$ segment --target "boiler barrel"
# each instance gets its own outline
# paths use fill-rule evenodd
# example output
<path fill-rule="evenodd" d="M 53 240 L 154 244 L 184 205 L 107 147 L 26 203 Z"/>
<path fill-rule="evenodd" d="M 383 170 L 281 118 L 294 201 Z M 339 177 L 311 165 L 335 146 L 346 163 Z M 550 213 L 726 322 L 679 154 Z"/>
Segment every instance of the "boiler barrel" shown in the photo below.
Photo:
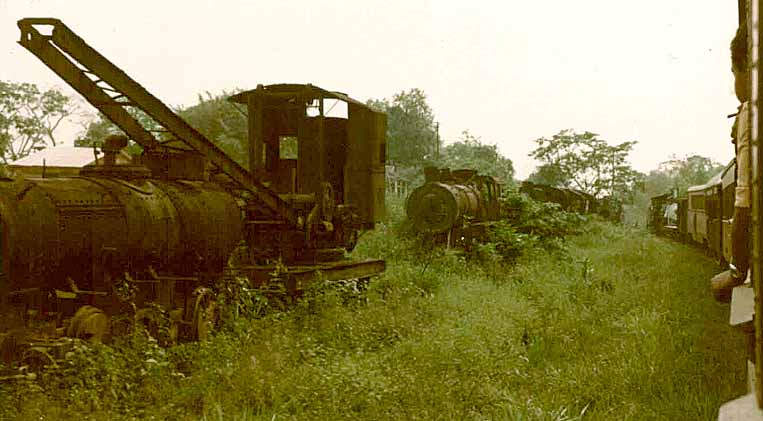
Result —
<path fill-rule="evenodd" d="M 462 219 L 475 217 L 479 211 L 479 193 L 468 186 L 458 185 L 452 185 L 435 182 L 429 182 L 413 191 L 409 196 L 406 205 L 406 213 L 416 229 L 423 232 L 436 233 L 446 232 L 458 224 Z"/>
<path fill-rule="evenodd" d="M 235 197 L 214 184 L 201 182 L 123 181 L 116 179 L 80 177 L 76 178 L 34 179 L 0 183 L 0 262 L 3 266 L 0 282 L 7 290 L 40 287 L 65 288 L 66 276 L 81 281 L 90 277 L 93 267 L 109 260 L 125 270 L 140 271 L 152 265 L 158 270 L 168 269 L 174 273 L 221 269 L 227 257 L 242 238 L 243 225 L 242 214 Z"/>

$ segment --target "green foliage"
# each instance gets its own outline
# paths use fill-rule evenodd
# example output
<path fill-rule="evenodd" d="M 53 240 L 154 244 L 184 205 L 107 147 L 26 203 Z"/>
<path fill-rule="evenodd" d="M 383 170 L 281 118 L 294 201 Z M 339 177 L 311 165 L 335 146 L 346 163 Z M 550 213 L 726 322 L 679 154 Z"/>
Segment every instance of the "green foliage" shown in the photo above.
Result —
<path fill-rule="evenodd" d="M 62 122 L 77 112 L 76 103 L 69 97 L 53 88 L 42 92 L 35 84 L 0 81 L 0 154 L 4 163 L 25 157 L 35 150 L 58 145 L 54 133 Z"/>
<path fill-rule="evenodd" d="M 243 319 L 247 319 L 260 317 L 268 313 L 275 302 L 275 297 L 271 299 L 267 297 L 266 292 L 259 288 L 254 288 L 247 277 L 236 274 L 225 277 L 217 286 L 218 288 L 217 300 L 220 308 L 220 317 L 223 324 L 232 325 Z"/>
<path fill-rule="evenodd" d="M 483 244 L 479 244 L 476 248 L 477 255 L 484 261 L 489 260 L 485 257 L 495 258 L 498 257 L 503 260 L 509 262 L 513 262 L 524 253 L 537 246 L 539 238 L 532 234 L 520 232 L 509 221 L 503 220 L 498 222 L 489 228 L 487 241 Z"/>
<path fill-rule="evenodd" d="M 172 362 L 172 354 L 177 351 L 160 347 L 155 339 L 151 338 L 140 329 L 133 334 L 119 338 L 110 346 L 73 340 L 63 359 L 56 365 L 40 373 L 37 382 L 16 384 L 9 391 L 6 385 L 0 385 L 0 395 L 6 394 L 0 400 L 0 418 L 6 419 L 11 413 L 23 419 L 33 416 L 37 418 L 48 418 L 54 415 L 56 419 L 80 418 L 72 414 L 90 414 L 102 419 L 110 418 L 109 414 L 118 413 L 141 417 L 154 410 L 161 397 L 165 396 L 182 376 Z"/>
<path fill-rule="evenodd" d="M 391 219 L 362 239 L 353 257 L 384 254 L 388 270 L 363 290 L 353 283 L 315 283 L 288 312 L 271 312 L 250 320 L 239 319 L 236 329 L 222 329 L 207 342 L 164 349 L 142 336 L 131 336 L 111 347 L 87 346 L 68 355 L 60 378 L 47 377 L 38 383 L 0 385 L 0 418 L 33 419 L 333 419 L 509 419 L 568 420 L 715 419 L 720 404 L 745 392 L 744 338 L 727 327 L 728 308 L 715 304 L 701 279 L 709 279 L 717 268 L 697 250 L 649 236 L 645 232 L 594 221 L 581 222 L 564 253 L 548 253 L 545 246 L 519 255 L 511 268 L 493 260 L 471 260 L 448 249 L 413 249 L 411 241 L 397 236 L 404 230 L 399 197 L 388 203 Z M 550 209 L 517 196 L 506 199 L 517 208 L 527 207 L 524 227 L 539 227 Z M 523 234 L 518 227 L 505 226 L 514 237 Z M 230 298 L 239 286 L 231 285 Z"/>
<path fill-rule="evenodd" d="M 685 195 L 689 186 L 705 184 L 711 178 L 724 169 L 724 165 L 714 161 L 709 158 L 696 155 L 692 155 L 682 159 L 674 157 L 660 164 L 658 169 L 651 171 L 645 179 L 645 193 L 651 197 L 672 190 L 676 190 L 679 196 Z"/>
<path fill-rule="evenodd" d="M 537 167 L 535 171 L 528 176 L 527 180 L 533 183 L 551 186 L 553 187 L 564 186 L 568 183 L 567 175 L 559 166 L 551 164 L 544 164 Z"/>
<path fill-rule="evenodd" d="M 224 91 L 216 96 L 208 92 L 204 95 L 198 95 L 198 104 L 179 110 L 178 114 L 192 126 L 208 138 L 242 166 L 248 168 L 248 157 L 247 153 L 248 137 L 248 123 L 246 112 L 238 108 L 236 104 L 230 102 L 226 99 L 241 90 L 236 89 L 232 91 Z"/>
<path fill-rule="evenodd" d="M 505 220 L 520 232 L 537 236 L 542 241 L 563 239 L 565 237 L 579 233 L 579 229 L 587 222 L 587 217 L 574 212 L 565 212 L 561 210 L 558 204 L 546 202 L 537 202 L 521 194 L 515 193 L 509 193 L 502 200 L 502 207 L 505 213 Z"/>
<path fill-rule="evenodd" d="M 394 167 L 393 176 L 405 184 L 418 184 L 423 178 L 420 170 L 427 165 L 457 169 L 476 169 L 480 174 L 496 176 L 502 180 L 506 186 L 513 186 L 514 169 L 511 160 L 501 155 L 496 145 L 482 142 L 480 138 L 464 131 L 460 140 L 442 147 L 438 134 L 433 112 L 427 101 L 426 93 L 416 88 L 393 95 L 393 99 L 369 100 L 367 105 L 387 113 L 387 162 Z"/>
<path fill-rule="evenodd" d="M 476 169 L 480 175 L 489 175 L 497 177 L 501 180 L 505 187 L 511 187 L 514 183 L 514 168 L 511 160 L 501 155 L 496 145 L 484 144 L 479 137 L 472 136 L 467 130 L 462 133 L 461 140 L 443 147 L 440 154 L 440 159 L 434 162 L 438 167 L 454 169 Z"/>
<path fill-rule="evenodd" d="M 537 147 L 529 155 L 542 163 L 538 173 L 530 176 L 530 180 L 554 182 L 551 186 L 578 189 L 599 198 L 605 195 L 621 198 L 630 198 L 634 189 L 638 184 L 643 175 L 632 169 L 627 162 L 628 156 L 636 142 L 631 140 L 611 147 L 605 140 L 599 139 L 597 134 L 589 132 L 577 133 L 569 129 L 560 131 L 551 138 L 536 138 Z"/>
<path fill-rule="evenodd" d="M 511 192 L 501 199 L 504 212 L 503 219 L 490 225 L 488 229 L 488 238 L 485 244 L 478 246 L 476 250 L 477 256 L 484 260 L 486 255 L 492 254 L 507 262 L 513 262 L 521 256 L 539 249 L 552 250 L 564 250 L 563 244 L 565 237 L 579 233 L 580 227 L 586 223 L 587 217 L 575 213 L 562 211 L 558 204 L 537 202 L 521 194 Z"/>
<path fill-rule="evenodd" d="M 85 147 L 102 146 L 105 139 L 110 135 L 125 134 L 121 129 L 112 122 L 102 113 L 98 113 L 96 117 L 88 123 L 84 132 L 74 140 L 75 147 Z M 127 112 L 147 130 L 160 130 L 160 125 L 143 111 L 130 107 L 126 107 Z M 135 155 L 139 155 L 142 150 L 141 146 L 131 141 L 127 149 L 130 154 Z M 161 134 L 156 137 L 160 140 L 169 140 Z"/>
<path fill-rule="evenodd" d="M 438 142 L 433 113 L 427 101 L 426 94 L 417 88 L 395 94 L 392 99 L 369 100 L 367 105 L 387 113 L 387 161 L 393 164 L 405 167 L 417 167 L 421 165 L 428 159 L 433 159 Z"/>

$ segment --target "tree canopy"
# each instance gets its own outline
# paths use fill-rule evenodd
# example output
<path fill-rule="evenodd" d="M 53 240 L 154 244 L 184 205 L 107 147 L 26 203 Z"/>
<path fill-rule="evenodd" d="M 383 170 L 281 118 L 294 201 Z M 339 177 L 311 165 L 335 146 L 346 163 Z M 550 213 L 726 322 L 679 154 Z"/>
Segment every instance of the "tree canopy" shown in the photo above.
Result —
<path fill-rule="evenodd" d="M 22 158 L 34 151 L 49 146 L 55 146 L 59 143 L 55 136 L 56 130 L 62 122 L 77 112 L 78 108 L 76 102 L 70 97 L 54 89 L 40 90 L 35 84 L 0 81 L 0 154 L 4 163 Z"/>
<path fill-rule="evenodd" d="M 74 142 L 75 146 L 80 147 L 101 146 L 103 142 L 109 135 L 118 134 L 124 134 L 120 128 L 113 123 L 102 113 L 98 113 L 86 126 L 85 132 L 76 138 Z M 146 114 L 138 109 L 128 107 L 127 112 L 148 130 L 154 130 L 159 129 L 159 124 Z M 139 154 L 142 148 L 131 141 L 126 151 L 132 154 Z"/>
<path fill-rule="evenodd" d="M 226 99 L 239 91 L 224 91 L 216 96 L 208 92 L 203 95 L 198 95 L 198 104 L 179 110 L 178 114 L 182 117 L 192 126 L 208 138 L 225 152 L 229 156 L 247 169 L 249 164 L 247 152 L 248 138 L 248 122 L 245 110 L 239 109 L 236 104 L 230 102 Z"/>
<path fill-rule="evenodd" d="M 460 141 L 444 146 L 441 151 L 439 160 L 435 161 L 438 166 L 454 169 L 463 169 L 467 168 L 477 170 L 479 174 L 486 175 L 491 175 L 500 178 L 505 185 L 509 185 L 513 184 L 514 169 L 512 161 L 500 154 L 496 145 L 487 144 L 483 143 L 479 137 L 474 136 L 467 131 L 463 131 Z"/>
<path fill-rule="evenodd" d="M 427 102 L 426 94 L 421 89 L 413 88 L 413 89 L 395 94 L 392 99 L 370 100 L 366 103 L 370 106 L 387 113 L 387 158 L 390 163 L 405 167 L 418 167 L 423 166 L 426 160 L 434 158 L 434 154 L 439 146 L 433 112 Z"/>
<path fill-rule="evenodd" d="M 529 177 L 530 181 L 542 182 L 556 186 L 581 190 L 596 197 L 613 196 L 622 198 L 630 195 L 643 176 L 628 164 L 627 159 L 636 141 L 628 141 L 615 145 L 610 145 L 597 134 L 590 132 L 578 133 L 569 129 L 563 130 L 549 138 L 543 137 L 535 140 L 537 146 L 529 155 L 542 163 L 539 169 Z"/>
<path fill-rule="evenodd" d="M 719 172 L 723 170 L 724 165 L 709 158 L 697 155 L 691 155 L 684 158 L 678 158 L 674 155 L 668 160 L 660 164 L 656 170 L 650 171 L 645 180 L 645 191 L 650 197 L 664 193 L 670 190 L 676 190 L 677 194 L 682 195 L 687 192 L 689 186 L 705 184 L 708 180 Z"/>

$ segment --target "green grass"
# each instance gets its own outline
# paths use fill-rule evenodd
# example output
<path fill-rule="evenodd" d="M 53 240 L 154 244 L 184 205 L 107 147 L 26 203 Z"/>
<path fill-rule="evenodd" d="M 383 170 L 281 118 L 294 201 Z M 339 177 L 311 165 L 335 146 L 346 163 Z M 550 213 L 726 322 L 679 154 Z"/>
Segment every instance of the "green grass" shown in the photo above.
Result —
<path fill-rule="evenodd" d="M 88 416 L 101 419 L 120 417 L 223 420 L 322 419 L 382 419 L 641 420 L 715 420 L 720 404 L 745 392 L 744 339 L 727 325 L 728 307 L 714 303 L 706 286 L 717 268 L 697 250 L 631 229 L 592 222 L 561 251 L 530 250 L 511 267 L 472 262 L 450 251 L 417 249 L 411 241 L 398 238 L 399 224 L 386 225 L 364 237 L 356 254 L 385 257 L 388 271 L 362 294 L 351 287 L 318 286 L 287 313 L 273 313 L 259 319 L 239 322 L 202 345 L 189 344 L 164 352 L 148 346 L 156 363 L 146 364 L 140 355 L 122 357 L 143 362 L 131 372 L 112 360 L 90 356 L 82 362 L 95 361 L 95 372 L 81 382 L 75 374 L 65 379 L 63 390 L 44 385 L 41 391 L 20 396 L 20 388 L 0 400 L 7 414 L 64 418 Z M 98 371 L 131 381 L 128 388 L 98 375 Z M 102 350 L 97 355 L 121 352 Z"/>

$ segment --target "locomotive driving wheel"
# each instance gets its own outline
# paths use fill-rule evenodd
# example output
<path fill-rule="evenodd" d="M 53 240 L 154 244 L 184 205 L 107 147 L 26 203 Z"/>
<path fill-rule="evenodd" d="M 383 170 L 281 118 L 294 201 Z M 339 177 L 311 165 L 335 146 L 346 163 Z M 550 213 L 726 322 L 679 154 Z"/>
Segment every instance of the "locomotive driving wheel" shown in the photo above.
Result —
<path fill-rule="evenodd" d="M 102 342 L 109 329 L 109 320 L 105 313 L 96 307 L 85 305 L 77 310 L 77 311 L 70 321 L 66 333 L 68 337 L 82 339 L 93 343 Z"/>
<path fill-rule="evenodd" d="M 191 326 L 192 338 L 197 341 L 204 341 L 208 338 L 210 333 L 214 328 L 216 324 L 217 314 L 217 307 L 212 290 L 204 287 L 199 287 L 193 292 L 194 301 L 193 311 L 191 321 Z"/>
<path fill-rule="evenodd" d="M 113 337 L 125 336 L 133 332 L 134 328 L 134 316 L 122 314 L 119 314 L 114 316 L 111 320 L 110 326 L 110 330 Z"/>
<path fill-rule="evenodd" d="M 21 359 L 21 364 L 26 367 L 27 371 L 40 374 L 46 367 L 57 367 L 57 363 L 45 347 L 31 347 L 24 352 Z"/>

